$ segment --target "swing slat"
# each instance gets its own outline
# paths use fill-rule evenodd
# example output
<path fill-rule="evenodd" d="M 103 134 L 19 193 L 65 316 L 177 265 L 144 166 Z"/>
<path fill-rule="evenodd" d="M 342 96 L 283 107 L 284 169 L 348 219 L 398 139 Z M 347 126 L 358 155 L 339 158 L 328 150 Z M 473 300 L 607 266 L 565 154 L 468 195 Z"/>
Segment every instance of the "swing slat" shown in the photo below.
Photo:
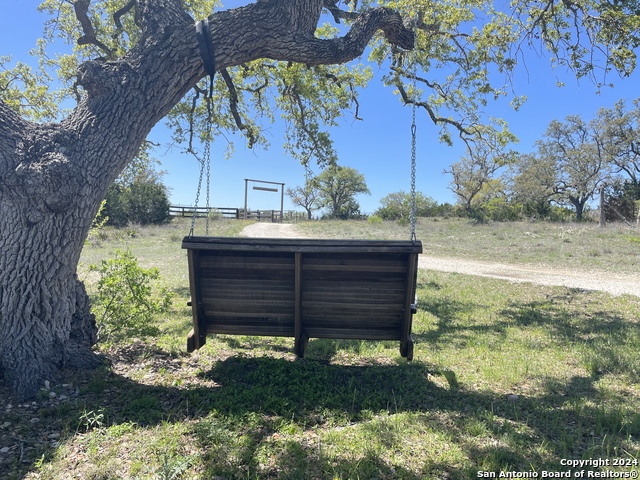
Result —
<path fill-rule="evenodd" d="M 400 340 L 400 352 L 410 361 L 413 355 L 412 320 L 416 290 L 418 255 L 423 251 L 420 241 L 282 239 L 231 237 L 185 237 L 182 246 L 188 251 L 193 327 L 187 342 L 188 352 L 197 349 L 205 344 L 207 334 L 293 336 L 295 340 L 295 353 L 302 358 L 308 338 L 383 340 Z"/>

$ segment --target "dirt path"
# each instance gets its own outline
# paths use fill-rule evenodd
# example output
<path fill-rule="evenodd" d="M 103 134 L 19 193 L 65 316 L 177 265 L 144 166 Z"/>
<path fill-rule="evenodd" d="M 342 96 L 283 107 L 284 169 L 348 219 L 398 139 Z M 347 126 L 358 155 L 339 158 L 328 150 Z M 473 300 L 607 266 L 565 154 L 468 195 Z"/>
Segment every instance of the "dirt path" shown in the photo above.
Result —
<path fill-rule="evenodd" d="M 294 224 L 262 223 L 256 223 L 246 227 L 241 231 L 240 236 L 246 237 L 267 238 L 303 238 L 304 236 L 296 230 Z"/>
<path fill-rule="evenodd" d="M 498 263 L 456 258 L 435 257 L 421 254 L 418 267 L 434 270 L 503 279 L 515 282 L 527 282 L 544 285 L 603 291 L 615 295 L 630 294 L 640 297 L 640 276 L 619 275 L 585 272 L 580 272 L 546 268 L 511 265 Z M 240 235 L 251 237 L 303 238 L 305 236 L 298 232 L 293 224 L 257 223 L 244 228 Z"/>
<path fill-rule="evenodd" d="M 421 255 L 418 267 L 440 271 L 452 272 L 503 279 L 515 282 L 526 282 L 554 286 L 562 286 L 587 290 L 597 290 L 607 292 L 615 295 L 630 294 L 640 297 L 640 277 L 627 275 L 615 275 L 604 273 L 580 272 L 556 269 L 523 266 L 456 258 L 436 257 Z"/>

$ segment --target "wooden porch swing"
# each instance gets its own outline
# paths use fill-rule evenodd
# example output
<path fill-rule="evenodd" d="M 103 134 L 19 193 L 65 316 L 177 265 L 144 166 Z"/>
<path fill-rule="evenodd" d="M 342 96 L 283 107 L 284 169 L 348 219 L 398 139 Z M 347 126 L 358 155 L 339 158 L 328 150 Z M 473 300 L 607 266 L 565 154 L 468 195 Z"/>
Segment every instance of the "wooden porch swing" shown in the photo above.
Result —
<path fill-rule="evenodd" d="M 220 334 L 293 337 L 296 356 L 303 357 L 309 338 L 381 340 L 400 340 L 400 354 L 408 360 L 413 359 L 412 317 L 416 310 L 416 287 L 419 255 L 422 251 L 422 245 L 415 236 L 415 112 L 414 106 L 412 130 L 412 178 L 411 241 L 290 239 L 193 236 L 195 216 L 192 221 L 190 234 L 183 239 L 182 248 L 187 250 L 193 327 L 187 338 L 187 350 L 191 352 L 204 346 L 207 334 Z M 198 22 L 196 30 L 206 71 L 212 79 L 215 71 L 207 23 Z M 209 178 L 210 146 L 207 141 L 202 159 L 196 206 L 206 164 L 207 178 L 207 207 Z M 209 101 L 209 134 L 211 129 L 210 90 Z"/>
<path fill-rule="evenodd" d="M 400 354 L 409 360 L 413 359 L 412 316 L 415 311 L 415 303 L 418 256 L 423 250 L 420 241 L 283 239 L 265 239 L 230 237 L 185 237 L 181 246 L 188 252 L 193 328 L 188 337 L 187 348 L 189 353 L 205 344 L 207 334 L 224 334 L 295 337 L 295 354 L 302 358 L 308 338 L 383 340 L 400 340 Z"/>

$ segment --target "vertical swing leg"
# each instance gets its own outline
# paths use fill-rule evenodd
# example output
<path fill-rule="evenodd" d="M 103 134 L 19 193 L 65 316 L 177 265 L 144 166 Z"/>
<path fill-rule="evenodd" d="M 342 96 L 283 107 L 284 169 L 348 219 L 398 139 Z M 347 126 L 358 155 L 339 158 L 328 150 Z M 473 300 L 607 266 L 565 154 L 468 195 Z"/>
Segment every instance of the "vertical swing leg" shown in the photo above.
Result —
<path fill-rule="evenodd" d="M 417 277 L 417 273 L 418 255 L 414 253 L 409 254 L 407 274 L 405 299 L 404 300 L 403 318 L 401 330 L 401 337 L 400 354 L 410 362 L 413 358 L 413 352 L 414 342 L 411 334 L 412 328 L 413 304 L 415 297 Z"/>
<path fill-rule="evenodd" d="M 295 306 L 294 329 L 294 348 L 296 355 L 300 358 L 304 357 L 304 352 L 308 339 L 308 335 L 303 331 L 302 316 L 302 266 L 303 256 L 302 252 L 295 252 Z"/>
<path fill-rule="evenodd" d="M 193 324 L 193 329 L 189 332 L 187 340 L 187 351 L 191 352 L 202 347 L 206 342 L 206 324 L 203 311 L 200 290 L 199 252 L 196 250 L 188 250 L 189 274 L 191 299 L 190 302 L 192 308 Z"/>

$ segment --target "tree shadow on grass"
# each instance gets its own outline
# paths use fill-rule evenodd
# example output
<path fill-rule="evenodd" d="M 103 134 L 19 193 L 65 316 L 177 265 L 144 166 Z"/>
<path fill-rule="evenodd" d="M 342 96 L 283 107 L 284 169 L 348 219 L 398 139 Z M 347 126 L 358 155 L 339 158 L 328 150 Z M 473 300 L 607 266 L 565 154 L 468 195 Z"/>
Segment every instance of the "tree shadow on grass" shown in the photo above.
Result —
<path fill-rule="evenodd" d="M 471 301 L 465 301 L 447 296 L 439 298 L 428 298 L 418 303 L 417 316 L 428 314 L 432 317 L 427 330 L 416 330 L 417 319 L 414 317 L 414 331 L 413 335 L 416 341 L 435 345 L 444 341 L 455 344 L 462 348 L 469 341 L 484 333 L 490 333 L 503 334 L 508 326 L 507 322 L 493 320 L 489 323 L 473 323 L 473 316 L 479 311 L 485 310 L 487 306 Z"/>
<path fill-rule="evenodd" d="M 394 365 L 335 365 L 315 360 L 290 360 L 282 358 L 234 356 L 214 363 L 210 369 L 193 375 L 197 382 L 182 387 L 144 384 L 116 374 L 108 367 L 87 375 L 78 395 L 73 401 L 44 403 L 33 413 L 52 422 L 63 421 L 69 431 L 81 432 L 96 427 L 87 423 L 87 412 L 100 413 L 104 425 L 134 424 L 142 427 L 190 421 L 199 449 L 204 452 L 200 460 L 207 474 L 233 478 L 309 478 L 308 472 L 322 472 L 328 479 L 338 472 L 343 478 L 424 478 L 411 468 L 388 463 L 366 451 L 359 456 L 339 455 L 322 448 L 322 442 L 313 440 L 313 432 L 345 428 L 367 439 L 364 445 L 382 445 L 391 450 L 409 441 L 403 437 L 424 432 L 447 439 L 444 444 L 460 449 L 473 465 L 435 461 L 424 467 L 431 474 L 465 479 L 479 464 L 487 469 L 535 465 L 553 468 L 560 458 L 582 458 L 588 438 L 593 440 L 595 407 L 569 408 L 566 401 L 597 396 L 591 378 L 574 377 L 564 384 L 558 381 L 539 398 L 522 398 L 516 403 L 495 392 L 467 390 L 464 385 L 452 389 L 443 380 L 445 374 L 422 362 Z M 376 422 L 397 414 L 408 414 L 413 426 L 379 428 Z M 292 424 L 300 434 L 277 437 L 283 423 Z M 615 435 L 618 424 L 610 422 L 595 434 Z M 270 452 L 275 463 L 270 466 L 261 465 L 258 459 Z M 539 445 L 545 445 L 544 457 L 536 451 Z M 42 455 L 42 450 L 35 450 L 32 462 Z M 144 359 L 151 365 L 155 358 L 152 354 Z M 562 441 L 563 436 L 572 438 L 570 442 Z M 583 433 L 576 436 L 576 427 Z M 0 425 L 5 421 L 0 413 Z"/>
<path fill-rule="evenodd" d="M 565 294 L 559 294 L 528 302 L 511 301 L 510 306 L 499 313 L 523 326 L 543 326 L 547 328 L 552 328 L 555 334 L 567 340 L 572 340 L 606 334 L 606 335 L 619 334 L 626 335 L 633 331 L 640 332 L 640 324 L 630 322 L 619 315 L 596 308 L 580 311 L 578 315 L 575 309 L 570 308 L 575 304 L 584 305 L 592 303 L 590 294 L 577 289 L 567 289 Z"/>
<path fill-rule="evenodd" d="M 507 327 L 543 328 L 560 344 L 581 343 L 591 375 L 540 379 L 544 389 L 537 395 L 512 401 L 501 393 L 449 381 L 446 373 L 424 362 L 392 364 L 339 365 L 311 359 L 293 361 L 285 358 L 233 356 L 199 368 L 195 359 L 183 373 L 183 385 L 150 381 L 146 375 L 162 369 L 181 368 L 180 362 L 167 362 L 164 352 L 147 351 L 119 361 L 120 365 L 143 364 L 146 370 L 139 376 L 119 374 L 111 367 L 61 381 L 56 398 L 48 399 L 48 392 L 26 407 L 12 405 L 5 388 L 0 385 L 0 444 L 10 450 L 0 454 L 0 472 L 10 465 L 19 465 L 13 478 L 22 478 L 27 469 L 33 469 L 43 454 L 49 459 L 57 448 L 46 440 L 54 432 L 82 433 L 105 426 L 135 424 L 138 428 L 180 423 L 188 425 L 202 455 L 197 460 L 202 471 L 226 478 L 311 478 L 309 472 L 320 473 L 323 478 L 456 478 L 467 478 L 479 469 L 508 468 L 521 471 L 533 467 L 560 470 L 559 459 L 607 457 L 595 447 L 616 438 L 640 437 L 640 415 L 605 405 L 595 385 L 603 372 L 630 375 L 637 381 L 637 350 L 627 352 L 620 346 L 635 345 L 626 339 L 640 336 L 638 324 L 596 307 L 577 315 L 570 305 L 581 300 L 581 292 L 566 289 L 565 294 L 528 301 L 513 301 L 495 311 L 496 317 L 486 325 L 460 321 L 484 305 L 455 298 L 434 298 L 420 304 L 420 312 L 435 316 L 434 327 L 416 335 L 421 342 L 434 343 L 457 337 L 462 341 L 483 333 L 504 332 Z M 372 445 L 382 445 L 390 451 L 412 441 L 412 432 L 418 435 L 416 448 L 427 448 L 420 435 L 434 435 L 444 438 L 437 448 L 461 449 L 471 465 L 434 459 L 421 470 L 388 463 L 367 450 L 359 456 L 336 455 L 320 442 L 318 432 L 360 433 Z M 411 428 L 380 423 L 386 418 L 399 418 L 405 415 L 412 424 Z M 335 352 L 338 344 L 319 339 L 317 346 Z M 291 425 L 296 433 L 277 437 L 283 423 Z M 263 452 L 270 452 L 275 464 L 260 466 Z M 359 342 L 351 341 L 347 347 L 357 353 Z M 441 289 L 435 281 L 426 286 L 433 291 Z M 231 346 L 238 346 L 234 337 L 226 337 Z"/>
<path fill-rule="evenodd" d="M 184 305 L 186 306 L 188 300 L 190 299 L 191 293 L 190 287 L 187 285 L 188 286 L 174 287 L 172 290 L 173 293 L 180 302 L 184 301 Z"/>
<path fill-rule="evenodd" d="M 482 305 L 481 300 L 468 299 L 464 296 L 450 296 L 430 295 L 441 289 L 435 281 L 425 286 L 430 291 L 419 305 L 418 315 L 431 315 L 430 319 L 422 324 L 425 328 L 414 333 L 414 337 L 418 342 L 436 346 L 443 341 L 464 349 L 468 342 L 484 334 L 507 335 L 508 330 L 515 327 L 522 329 L 545 329 L 547 338 L 561 347 L 565 345 L 577 346 L 579 359 L 592 376 L 608 373 L 625 375 L 636 381 L 640 381 L 640 355 L 637 350 L 640 343 L 640 322 L 631 313 L 624 316 L 608 310 L 600 302 L 603 294 L 568 288 L 554 290 L 552 294 L 540 295 L 535 300 L 519 301 L 515 291 L 503 308 L 497 305 Z M 489 313 L 478 320 L 478 312 Z"/>
<path fill-rule="evenodd" d="M 501 311 L 500 315 L 517 326 L 524 328 L 533 327 L 541 327 L 549 332 L 549 336 L 562 345 L 580 345 L 583 363 L 592 376 L 597 376 L 603 373 L 622 374 L 640 382 L 640 355 L 637 348 L 640 343 L 640 323 L 602 309 L 580 290 L 568 289 L 565 295 L 548 296 L 544 299 L 527 302 L 512 302 L 509 307 Z M 576 311 L 574 304 L 589 305 Z"/>

